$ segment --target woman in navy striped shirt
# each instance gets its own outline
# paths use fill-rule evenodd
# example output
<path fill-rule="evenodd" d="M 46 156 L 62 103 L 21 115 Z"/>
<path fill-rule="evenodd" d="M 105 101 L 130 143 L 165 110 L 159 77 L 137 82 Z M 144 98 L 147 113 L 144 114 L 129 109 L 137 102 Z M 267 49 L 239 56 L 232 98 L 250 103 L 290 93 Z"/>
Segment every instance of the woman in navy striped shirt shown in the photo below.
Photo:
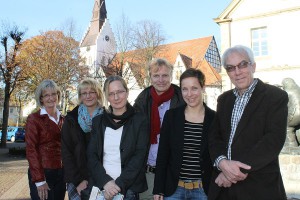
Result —
<path fill-rule="evenodd" d="M 156 169 L 156 173 L 153 192 L 155 200 L 163 199 L 170 200 L 180 200 L 189 199 L 206 200 L 209 186 L 212 169 L 212 163 L 209 156 L 208 147 L 208 130 L 212 122 L 215 115 L 214 111 L 207 107 L 203 100 L 203 96 L 205 84 L 205 76 L 200 70 L 189 68 L 180 76 L 180 84 L 182 95 L 186 105 L 167 111 L 164 118 L 161 131 L 160 142 L 158 153 Z"/>

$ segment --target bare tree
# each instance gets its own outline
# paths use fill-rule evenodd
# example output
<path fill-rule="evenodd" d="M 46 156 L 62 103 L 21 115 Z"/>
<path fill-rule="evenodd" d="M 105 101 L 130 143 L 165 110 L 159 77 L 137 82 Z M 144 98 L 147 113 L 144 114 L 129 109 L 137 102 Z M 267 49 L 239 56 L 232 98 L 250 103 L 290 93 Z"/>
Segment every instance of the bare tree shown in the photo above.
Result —
<path fill-rule="evenodd" d="M 128 18 L 123 14 L 122 14 L 121 18 L 115 28 L 115 33 L 118 53 L 117 54 L 112 61 L 109 66 L 102 66 L 106 74 L 116 74 L 121 76 L 128 82 L 132 81 L 134 76 L 138 83 L 132 85 L 132 87 L 138 86 L 144 88 L 149 85 L 149 79 L 147 69 L 148 64 L 152 59 L 158 53 L 162 50 L 161 45 L 165 42 L 165 37 L 160 25 L 156 22 L 147 20 L 141 21 L 134 26 L 130 22 Z"/>
<path fill-rule="evenodd" d="M 128 51 L 133 49 L 133 27 L 128 17 L 127 17 L 123 12 L 117 25 L 116 23 L 115 30 L 115 34 L 117 46 L 117 52 L 120 53 L 124 53 Z"/>
<path fill-rule="evenodd" d="M 146 20 L 142 21 L 140 21 L 134 29 L 134 35 L 133 33 L 134 40 L 133 45 L 136 49 L 135 60 L 138 65 L 141 69 L 138 70 L 142 72 L 142 77 L 141 77 L 144 81 L 143 87 L 144 86 L 145 87 L 149 85 L 150 80 L 148 76 L 147 70 L 147 66 L 150 61 L 155 57 L 155 55 L 161 51 L 161 46 L 165 41 L 166 39 L 161 27 L 160 24 L 154 21 Z"/>
<path fill-rule="evenodd" d="M 20 67 L 20 63 L 17 57 L 21 46 L 25 31 L 20 31 L 18 26 L 14 26 L 6 30 L 8 31 L 2 35 L 0 39 L 4 52 L 0 54 L 0 64 L 1 76 L 2 80 L 5 85 L 4 90 L 4 95 L 3 123 L 2 128 L 1 147 L 6 148 L 6 139 L 8 122 L 9 114 L 9 104 L 11 95 L 18 81 L 20 80 L 22 68 Z"/>
<path fill-rule="evenodd" d="M 117 53 L 112 60 L 114 62 L 110 62 L 108 67 L 104 67 L 105 73 L 110 74 L 115 74 L 124 77 L 127 75 L 128 70 L 123 70 L 126 60 L 126 52 L 132 49 L 133 47 L 133 36 L 132 25 L 128 17 L 123 13 L 120 17 L 119 23 L 116 24 L 115 29 L 115 34 L 117 49 Z M 128 54 L 127 56 L 127 61 L 128 59 Z"/>
<path fill-rule="evenodd" d="M 63 31 L 64 35 L 71 38 L 75 39 L 76 41 L 80 41 L 80 40 L 82 36 L 81 31 L 79 31 L 79 29 L 76 22 L 75 22 L 73 18 L 70 18 L 68 19 L 64 22 L 63 22 L 61 26 L 58 30 L 59 30 Z"/>

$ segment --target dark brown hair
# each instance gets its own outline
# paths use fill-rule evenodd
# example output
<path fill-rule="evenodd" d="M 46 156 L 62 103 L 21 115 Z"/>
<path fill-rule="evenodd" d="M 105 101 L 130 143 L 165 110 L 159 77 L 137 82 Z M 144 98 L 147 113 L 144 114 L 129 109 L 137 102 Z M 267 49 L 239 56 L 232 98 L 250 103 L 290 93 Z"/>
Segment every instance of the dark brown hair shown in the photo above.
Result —
<path fill-rule="evenodd" d="M 192 77 L 197 78 L 201 87 L 204 87 L 205 85 L 205 76 L 203 72 L 201 70 L 193 68 L 189 68 L 187 69 L 181 74 L 180 79 L 180 88 L 181 86 L 182 80 L 186 78 Z"/>

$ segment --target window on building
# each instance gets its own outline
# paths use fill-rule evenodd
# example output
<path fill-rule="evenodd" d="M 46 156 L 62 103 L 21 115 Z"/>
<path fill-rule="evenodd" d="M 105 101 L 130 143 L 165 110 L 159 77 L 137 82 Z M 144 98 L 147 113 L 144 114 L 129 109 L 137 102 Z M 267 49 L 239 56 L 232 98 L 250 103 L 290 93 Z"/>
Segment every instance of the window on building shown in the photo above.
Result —
<path fill-rule="evenodd" d="M 267 28 L 265 27 L 261 27 L 263 28 L 256 28 L 251 30 L 252 48 L 255 57 L 256 56 L 266 56 L 269 54 L 268 51 L 268 43 Z"/>
<path fill-rule="evenodd" d="M 10 114 L 14 113 L 13 112 L 13 108 L 10 108 Z"/>
<path fill-rule="evenodd" d="M 221 66 L 221 61 L 218 50 L 216 43 L 215 44 L 214 39 L 210 44 L 208 49 L 205 55 L 205 58 L 212 67 L 213 67 L 218 71 L 220 70 Z"/>

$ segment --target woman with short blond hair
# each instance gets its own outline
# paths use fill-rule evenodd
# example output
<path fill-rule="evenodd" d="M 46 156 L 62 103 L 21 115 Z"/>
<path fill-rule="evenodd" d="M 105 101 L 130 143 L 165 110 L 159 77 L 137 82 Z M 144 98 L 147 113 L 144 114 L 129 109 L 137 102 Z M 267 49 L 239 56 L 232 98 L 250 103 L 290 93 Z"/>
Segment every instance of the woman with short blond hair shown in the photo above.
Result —
<path fill-rule="evenodd" d="M 78 99 L 80 104 L 67 114 L 62 130 L 62 158 L 64 166 L 65 172 L 64 178 L 67 183 L 67 187 L 69 198 L 71 200 L 78 200 L 82 199 L 81 191 L 86 190 L 88 185 L 89 175 L 87 165 L 86 149 L 91 137 L 92 119 L 96 116 L 102 114 L 103 110 L 102 106 L 103 98 L 102 92 L 99 83 L 92 79 L 86 79 L 81 81 L 78 87 Z"/>

